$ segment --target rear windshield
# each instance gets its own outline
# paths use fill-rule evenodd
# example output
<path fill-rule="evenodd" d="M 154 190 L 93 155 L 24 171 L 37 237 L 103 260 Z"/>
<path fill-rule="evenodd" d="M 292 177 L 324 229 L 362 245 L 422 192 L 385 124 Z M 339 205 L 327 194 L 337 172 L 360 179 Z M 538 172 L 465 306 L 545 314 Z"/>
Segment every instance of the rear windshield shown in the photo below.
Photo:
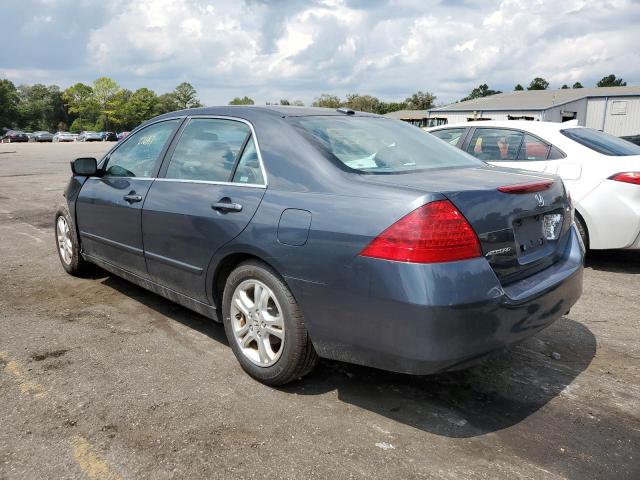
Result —
<path fill-rule="evenodd" d="M 371 117 L 312 116 L 310 117 L 290 117 L 289 121 L 300 127 L 313 138 L 315 144 L 346 166 L 354 170 L 366 173 L 397 173 L 447 167 L 464 167 L 485 165 L 458 149 L 423 131 L 416 127 L 403 122 L 384 118 Z"/>
<path fill-rule="evenodd" d="M 630 142 L 600 131 L 588 128 L 561 129 L 561 133 L 567 137 L 599 153 L 610 156 L 621 156 L 640 155 L 640 146 L 634 144 Z"/>

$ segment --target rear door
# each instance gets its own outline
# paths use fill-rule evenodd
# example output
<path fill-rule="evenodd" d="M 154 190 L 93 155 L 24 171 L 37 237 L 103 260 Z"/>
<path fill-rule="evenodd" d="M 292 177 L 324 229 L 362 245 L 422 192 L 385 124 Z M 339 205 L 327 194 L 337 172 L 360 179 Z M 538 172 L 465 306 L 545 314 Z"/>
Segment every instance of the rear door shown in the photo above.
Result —
<path fill-rule="evenodd" d="M 466 146 L 466 151 L 477 158 L 495 165 L 541 172 L 545 171 L 547 167 L 547 159 L 551 146 L 537 137 L 519 130 L 503 128 L 477 127 L 473 132 Z"/>
<path fill-rule="evenodd" d="M 173 290 L 201 301 L 207 301 L 205 282 L 206 270 L 215 252 L 242 232 L 253 216 L 265 192 L 266 180 L 253 130 L 248 123 L 233 118 L 190 118 L 169 151 L 163 164 L 160 176 L 149 190 L 142 214 L 142 225 L 147 265 L 152 280 Z"/>
<path fill-rule="evenodd" d="M 131 136 L 109 155 L 102 167 L 104 174 L 100 177 L 91 177 L 84 183 L 76 203 L 77 222 L 83 250 L 85 253 L 108 262 L 143 277 L 148 276 L 143 251 L 141 224 L 141 212 L 143 203 L 159 167 L 160 160 L 168 142 L 181 120 L 174 119 L 152 124 L 140 130 Z"/>

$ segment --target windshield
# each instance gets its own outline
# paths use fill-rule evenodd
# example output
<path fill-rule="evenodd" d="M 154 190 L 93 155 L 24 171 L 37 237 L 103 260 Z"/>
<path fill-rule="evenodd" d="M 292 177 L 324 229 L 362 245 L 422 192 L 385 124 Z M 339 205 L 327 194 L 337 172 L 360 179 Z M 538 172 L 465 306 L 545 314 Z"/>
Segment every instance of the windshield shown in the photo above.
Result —
<path fill-rule="evenodd" d="M 588 148 L 602 154 L 610 156 L 621 156 L 640 155 L 640 146 L 634 144 L 630 142 L 600 131 L 588 128 L 573 128 L 560 130 L 562 134 Z"/>
<path fill-rule="evenodd" d="M 300 127 L 313 138 L 318 146 L 351 169 L 367 173 L 396 173 L 446 167 L 466 167 L 479 166 L 484 164 L 456 148 L 425 132 L 416 127 L 400 121 L 376 117 L 310 116 L 312 117 L 290 117 L 289 121 Z"/>

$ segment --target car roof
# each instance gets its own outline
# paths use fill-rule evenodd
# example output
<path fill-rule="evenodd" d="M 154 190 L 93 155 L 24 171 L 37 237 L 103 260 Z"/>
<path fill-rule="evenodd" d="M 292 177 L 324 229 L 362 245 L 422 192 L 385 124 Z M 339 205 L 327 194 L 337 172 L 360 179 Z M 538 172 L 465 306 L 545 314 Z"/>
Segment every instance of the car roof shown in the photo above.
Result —
<path fill-rule="evenodd" d="M 555 133 L 567 128 L 586 128 L 577 125 L 575 121 L 561 123 L 555 122 L 548 122 L 524 120 L 505 120 L 501 121 L 495 120 L 486 120 L 488 121 L 465 122 L 455 123 L 424 129 L 428 131 L 434 131 L 449 128 L 453 128 L 483 127 L 520 129 L 534 133 L 543 134 Z"/>
<path fill-rule="evenodd" d="M 286 106 L 274 105 L 257 106 L 253 105 L 244 105 L 240 106 L 228 105 L 224 106 L 205 107 L 181 110 L 167 113 L 151 119 L 145 123 L 156 121 L 165 118 L 170 118 L 178 116 L 233 116 L 249 120 L 256 117 L 272 116 L 280 118 L 308 116 L 346 116 L 348 110 L 349 116 L 361 116 L 387 118 L 382 116 L 370 113 L 350 110 L 346 109 L 339 109 L 315 107 Z"/>

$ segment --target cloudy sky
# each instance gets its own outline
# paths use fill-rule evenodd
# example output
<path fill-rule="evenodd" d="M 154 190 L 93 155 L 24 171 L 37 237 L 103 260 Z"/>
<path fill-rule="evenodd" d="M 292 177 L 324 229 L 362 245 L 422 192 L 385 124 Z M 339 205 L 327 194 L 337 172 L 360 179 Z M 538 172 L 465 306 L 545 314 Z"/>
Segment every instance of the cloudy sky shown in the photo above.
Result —
<path fill-rule="evenodd" d="M 640 84 L 640 0 L 440 0 L 99 0 L 2 0 L 0 76 L 18 83 L 53 83 L 66 87 L 78 81 L 88 82 L 105 74 L 131 90 L 146 86 L 162 94 L 183 80 L 194 84 L 204 104 L 225 104 L 235 96 L 249 95 L 259 103 L 287 98 L 310 102 L 321 93 L 358 93 L 375 95 L 387 101 L 400 100 L 419 89 L 436 93 L 439 104 L 458 99 L 482 82 L 495 89 L 512 90 L 515 83 L 527 84 L 534 76 L 543 76 L 555 88 L 578 81 L 589 87 L 606 74 L 615 73 L 632 85 Z"/>

